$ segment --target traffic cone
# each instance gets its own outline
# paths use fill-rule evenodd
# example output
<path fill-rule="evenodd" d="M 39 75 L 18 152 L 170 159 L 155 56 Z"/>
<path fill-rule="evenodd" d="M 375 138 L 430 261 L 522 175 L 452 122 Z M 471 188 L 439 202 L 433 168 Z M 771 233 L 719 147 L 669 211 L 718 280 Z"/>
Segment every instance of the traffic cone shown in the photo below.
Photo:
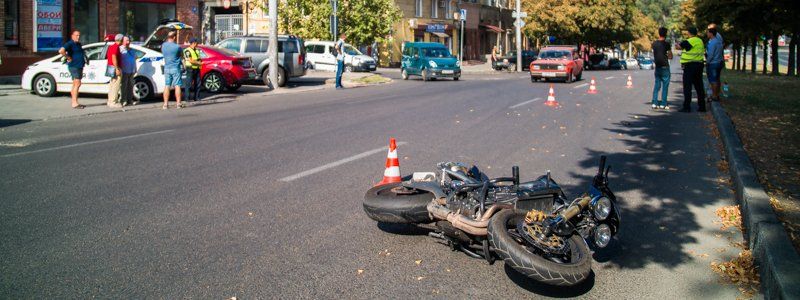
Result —
<path fill-rule="evenodd" d="M 633 86 L 632 79 L 633 78 L 629 75 L 627 79 L 626 88 L 632 88 Z"/>
<path fill-rule="evenodd" d="M 387 155 L 386 166 L 383 178 L 376 186 L 391 183 L 401 182 L 402 180 L 400 175 L 399 162 L 397 152 L 397 147 L 395 138 L 390 138 L 389 150 Z"/>
<path fill-rule="evenodd" d="M 588 94 L 597 94 L 598 91 L 597 91 L 595 83 L 595 77 L 593 76 L 591 80 L 589 90 L 588 89 Z"/>
<path fill-rule="evenodd" d="M 560 104 L 556 101 L 554 93 L 553 84 L 550 85 L 549 94 L 545 103 L 546 105 L 551 106 L 557 106 Z"/>

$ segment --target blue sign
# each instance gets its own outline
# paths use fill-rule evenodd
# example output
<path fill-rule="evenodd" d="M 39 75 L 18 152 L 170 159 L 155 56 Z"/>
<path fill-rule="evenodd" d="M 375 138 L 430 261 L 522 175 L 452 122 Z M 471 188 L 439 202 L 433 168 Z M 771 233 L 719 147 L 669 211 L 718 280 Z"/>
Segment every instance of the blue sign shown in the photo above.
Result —
<path fill-rule="evenodd" d="M 62 42 L 63 23 L 62 10 L 62 0 L 36 0 L 34 8 L 35 19 L 34 20 L 34 52 L 41 52 L 57 51 L 60 47 Z"/>
<path fill-rule="evenodd" d="M 427 24 L 426 32 L 437 33 L 444 33 L 445 31 L 445 24 L 435 23 L 433 24 Z"/>
<path fill-rule="evenodd" d="M 467 10 L 465 9 L 460 9 L 460 15 L 461 21 L 466 21 L 467 14 Z"/>

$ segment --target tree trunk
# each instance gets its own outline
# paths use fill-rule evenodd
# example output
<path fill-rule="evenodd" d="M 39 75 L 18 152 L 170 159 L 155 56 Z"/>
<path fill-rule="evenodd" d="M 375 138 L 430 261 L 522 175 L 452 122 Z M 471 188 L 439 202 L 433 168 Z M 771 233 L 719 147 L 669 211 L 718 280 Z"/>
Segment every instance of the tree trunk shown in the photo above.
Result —
<path fill-rule="evenodd" d="M 753 38 L 751 46 L 751 73 L 755 73 L 757 69 L 757 52 L 756 50 L 758 46 L 757 43 L 757 37 Z"/>
<path fill-rule="evenodd" d="M 747 54 L 747 44 L 743 45 L 743 46 L 741 50 L 740 69 L 741 70 L 746 70 Z"/>
<path fill-rule="evenodd" d="M 733 46 L 732 61 L 733 63 L 731 69 L 734 70 L 739 70 L 739 66 L 740 54 L 740 50 L 738 46 L 738 42 L 733 44 L 732 48 Z"/>
<path fill-rule="evenodd" d="M 779 75 L 779 70 L 780 66 L 778 54 L 778 43 L 779 35 L 777 32 L 772 35 L 771 51 L 772 75 Z"/>
<path fill-rule="evenodd" d="M 795 40 L 799 37 L 798 36 L 797 32 L 793 32 L 795 33 L 792 33 L 791 41 L 789 45 L 788 64 L 788 68 L 787 75 L 790 76 L 794 76 L 796 73 L 796 55 L 795 57 L 797 41 Z"/>
<path fill-rule="evenodd" d="M 763 62 L 762 69 L 762 74 L 767 74 L 768 60 L 768 40 L 765 39 L 763 42 L 762 57 L 762 64 Z"/>

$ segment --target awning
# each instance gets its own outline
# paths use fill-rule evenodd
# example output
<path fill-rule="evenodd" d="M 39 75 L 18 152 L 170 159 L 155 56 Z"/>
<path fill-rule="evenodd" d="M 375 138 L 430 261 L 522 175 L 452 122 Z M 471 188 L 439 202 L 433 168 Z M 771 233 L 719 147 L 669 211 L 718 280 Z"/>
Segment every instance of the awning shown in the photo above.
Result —
<path fill-rule="evenodd" d="M 441 38 L 449 38 L 450 36 L 448 34 L 439 32 L 433 32 L 431 33 Z"/>
<path fill-rule="evenodd" d="M 498 33 L 500 33 L 504 32 L 500 27 L 489 24 L 482 24 L 480 25 L 490 30 L 491 31 Z"/>

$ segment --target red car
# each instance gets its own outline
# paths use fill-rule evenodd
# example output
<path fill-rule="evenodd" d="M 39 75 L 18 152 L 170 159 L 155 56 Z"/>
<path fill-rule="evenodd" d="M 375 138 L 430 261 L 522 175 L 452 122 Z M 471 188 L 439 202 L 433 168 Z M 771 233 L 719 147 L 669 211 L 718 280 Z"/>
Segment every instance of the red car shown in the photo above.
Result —
<path fill-rule="evenodd" d="M 581 79 L 584 63 L 578 54 L 578 48 L 575 46 L 548 46 L 541 49 L 538 59 L 530 64 L 530 71 L 531 81 L 535 82 L 541 79 L 547 80 L 550 79 L 562 79 L 569 83 Z"/>
<path fill-rule="evenodd" d="M 250 57 L 244 56 L 238 53 L 222 48 L 204 45 L 198 45 L 200 56 L 202 63 L 200 75 L 202 87 L 209 92 L 214 93 L 218 93 L 225 89 L 229 91 L 235 91 L 239 89 L 244 82 L 252 80 L 256 78 L 256 72 L 252 64 Z"/>

